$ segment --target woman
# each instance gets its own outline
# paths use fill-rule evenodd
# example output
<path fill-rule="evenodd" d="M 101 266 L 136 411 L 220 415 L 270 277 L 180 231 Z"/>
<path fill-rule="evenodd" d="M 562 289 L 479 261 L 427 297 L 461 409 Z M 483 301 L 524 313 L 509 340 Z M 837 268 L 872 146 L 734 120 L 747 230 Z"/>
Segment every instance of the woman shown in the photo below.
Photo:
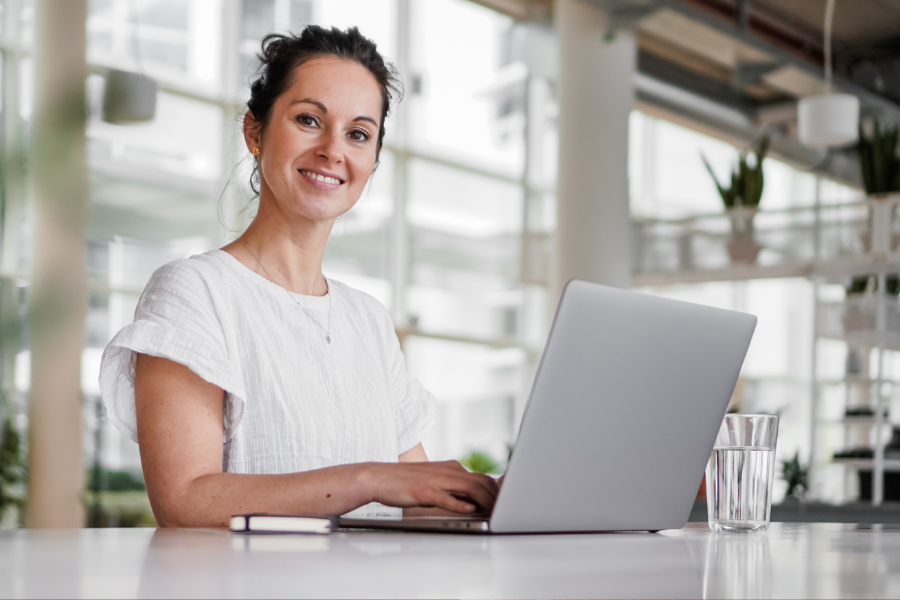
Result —
<path fill-rule="evenodd" d="M 246 232 L 226 247 L 165 265 L 153 274 L 137 307 L 134 323 L 121 330 L 106 348 L 101 368 L 101 390 L 110 420 L 139 444 L 148 493 L 157 520 L 161 526 L 222 526 L 235 514 L 251 512 L 337 514 L 426 514 L 429 507 L 462 514 L 491 510 L 499 486 L 489 477 L 469 473 L 455 461 L 429 463 L 420 442 L 434 425 L 432 397 L 409 377 L 389 315 L 374 298 L 323 276 L 321 268 L 325 245 L 336 219 L 354 206 L 377 165 L 396 79 L 373 45 L 355 29 L 345 31 L 309 26 L 299 37 L 275 35 L 264 39 L 260 74 L 252 86 L 243 128 L 248 151 L 255 157 L 259 196 L 258 214 Z"/>

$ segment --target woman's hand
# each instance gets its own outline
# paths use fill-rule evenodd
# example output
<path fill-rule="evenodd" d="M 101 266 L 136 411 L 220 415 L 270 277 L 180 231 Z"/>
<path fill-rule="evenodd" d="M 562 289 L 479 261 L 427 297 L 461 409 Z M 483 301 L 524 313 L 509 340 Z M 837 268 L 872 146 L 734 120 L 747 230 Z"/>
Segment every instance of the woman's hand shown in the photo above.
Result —
<path fill-rule="evenodd" d="M 495 480 L 488 476 L 469 472 L 456 460 L 440 462 L 402 462 L 394 464 L 373 464 L 375 501 L 389 506 L 402 507 L 435 507 L 462 514 L 472 514 L 478 512 L 490 513 L 500 488 Z"/>

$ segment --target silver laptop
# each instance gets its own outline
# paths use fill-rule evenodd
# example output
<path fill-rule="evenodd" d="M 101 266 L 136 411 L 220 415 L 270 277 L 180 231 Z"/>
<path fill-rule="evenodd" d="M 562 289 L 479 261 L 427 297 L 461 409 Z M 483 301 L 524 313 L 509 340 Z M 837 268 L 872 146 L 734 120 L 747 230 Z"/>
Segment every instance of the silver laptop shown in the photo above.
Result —
<path fill-rule="evenodd" d="M 515 448 L 500 492 L 490 518 L 341 519 L 341 526 L 478 533 L 509 533 L 656 530 L 682 528 L 687 522 L 713 443 L 735 385 L 757 321 L 753 315 L 709 307 L 573 280 L 564 289 L 524 415 Z"/>

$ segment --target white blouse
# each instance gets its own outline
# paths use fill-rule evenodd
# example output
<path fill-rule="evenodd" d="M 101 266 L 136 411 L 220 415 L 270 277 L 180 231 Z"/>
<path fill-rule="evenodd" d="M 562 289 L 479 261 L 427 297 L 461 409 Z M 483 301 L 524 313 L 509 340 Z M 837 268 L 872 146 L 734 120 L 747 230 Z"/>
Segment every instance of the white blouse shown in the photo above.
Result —
<path fill-rule="evenodd" d="M 365 461 L 396 462 L 400 454 L 416 446 L 433 429 L 435 408 L 432 395 L 406 373 L 405 363 L 389 314 L 375 298 L 328 278 L 329 294 L 321 297 L 295 295 L 255 273 L 221 249 L 169 263 L 154 272 L 138 304 L 133 323 L 121 329 L 104 350 L 100 372 L 101 395 L 110 420 L 130 439 L 137 441 L 134 384 L 136 353 L 163 357 L 188 366 L 194 373 L 225 391 L 224 412 L 223 472 L 255 474 L 284 474 Z M 352 515 L 400 514 L 400 510 L 373 503 L 353 511 Z M 330 330 L 331 343 L 326 340 L 325 328 Z"/>

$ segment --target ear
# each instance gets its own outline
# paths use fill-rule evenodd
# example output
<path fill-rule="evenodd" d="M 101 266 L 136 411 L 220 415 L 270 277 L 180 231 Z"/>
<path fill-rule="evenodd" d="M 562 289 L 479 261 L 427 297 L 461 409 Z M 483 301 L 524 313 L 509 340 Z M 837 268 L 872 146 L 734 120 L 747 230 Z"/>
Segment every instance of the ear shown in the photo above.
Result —
<path fill-rule="evenodd" d="M 243 134 L 248 151 L 252 152 L 254 147 L 258 148 L 261 147 L 261 124 L 255 118 L 250 110 L 247 110 L 243 119 Z"/>

